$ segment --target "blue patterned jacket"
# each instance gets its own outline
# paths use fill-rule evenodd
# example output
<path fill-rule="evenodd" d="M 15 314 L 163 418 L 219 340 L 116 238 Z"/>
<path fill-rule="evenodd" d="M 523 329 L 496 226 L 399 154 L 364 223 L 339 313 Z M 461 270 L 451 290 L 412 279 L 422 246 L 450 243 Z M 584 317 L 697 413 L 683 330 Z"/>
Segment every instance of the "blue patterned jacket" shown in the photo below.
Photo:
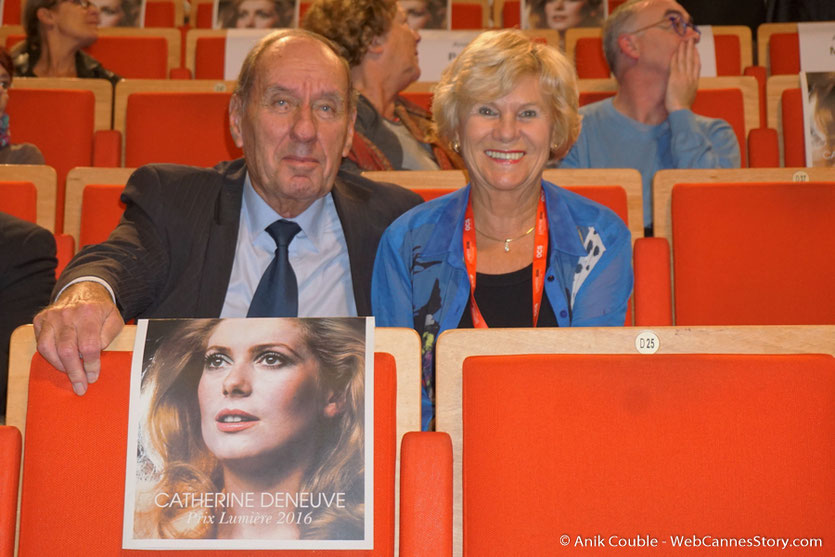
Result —
<path fill-rule="evenodd" d="M 470 187 L 455 192 L 415 207 L 395 220 L 384 233 L 378 248 L 372 279 L 372 309 L 377 326 L 414 327 L 421 337 L 423 357 L 422 368 L 422 424 L 424 429 L 430 428 L 434 417 L 434 346 L 438 335 L 445 330 L 457 327 L 468 302 L 470 288 L 463 257 L 462 230 Z M 549 224 L 550 259 L 546 270 L 545 291 L 560 327 L 581 326 L 623 326 L 633 282 L 631 262 L 631 234 L 623 222 L 611 209 L 543 180 Z"/>

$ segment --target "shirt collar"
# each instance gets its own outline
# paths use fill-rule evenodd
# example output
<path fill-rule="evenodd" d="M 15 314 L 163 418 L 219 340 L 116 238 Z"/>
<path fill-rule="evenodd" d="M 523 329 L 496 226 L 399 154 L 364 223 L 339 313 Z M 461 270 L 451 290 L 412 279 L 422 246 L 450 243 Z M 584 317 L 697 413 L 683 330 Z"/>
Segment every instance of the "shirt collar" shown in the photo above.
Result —
<path fill-rule="evenodd" d="M 244 189 L 242 202 L 245 225 L 250 230 L 251 236 L 257 240 L 260 234 L 268 235 L 265 230 L 271 223 L 283 218 L 254 190 L 248 172 L 244 182 Z M 331 213 L 336 214 L 334 203 L 330 194 L 316 200 L 302 213 L 293 218 L 284 219 L 297 223 L 301 229 L 300 234 L 304 235 L 313 244 L 317 251 L 322 250 L 323 234 L 326 228 L 324 217 Z M 270 238 L 269 245 L 274 242 Z"/>

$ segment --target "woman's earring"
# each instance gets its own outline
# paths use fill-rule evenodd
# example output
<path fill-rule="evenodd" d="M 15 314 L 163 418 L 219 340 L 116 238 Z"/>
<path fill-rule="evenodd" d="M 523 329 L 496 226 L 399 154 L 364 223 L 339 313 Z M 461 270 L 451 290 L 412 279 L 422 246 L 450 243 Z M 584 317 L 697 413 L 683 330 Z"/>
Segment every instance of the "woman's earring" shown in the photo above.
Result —
<path fill-rule="evenodd" d="M 460 153 L 460 145 L 459 141 L 456 140 L 452 142 L 452 148 L 456 153 Z"/>

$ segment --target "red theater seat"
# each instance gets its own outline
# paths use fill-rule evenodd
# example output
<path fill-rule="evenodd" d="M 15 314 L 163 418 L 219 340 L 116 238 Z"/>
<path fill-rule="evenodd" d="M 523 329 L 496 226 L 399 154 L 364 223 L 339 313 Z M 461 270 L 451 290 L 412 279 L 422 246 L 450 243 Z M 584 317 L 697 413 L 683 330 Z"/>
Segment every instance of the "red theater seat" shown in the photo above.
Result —
<path fill-rule="evenodd" d="M 127 326 L 103 355 L 101 377 L 82 398 L 74 395 L 66 378 L 36 353 L 32 326 L 19 329 L 13 339 L 8 423 L 23 431 L 23 451 L 24 457 L 18 557 L 41 556 L 60 552 L 67 555 L 221 556 L 239 554 L 231 551 L 121 551 L 127 432 L 129 383 L 135 326 Z M 395 511 L 399 491 L 395 481 L 400 440 L 406 431 L 419 429 L 419 344 L 415 332 L 403 329 L 375 329 L 374 399 L 374 549 L 366 551 L 327 551 L 327 555 L 358 557 L 389 557 L 393 555 L 396 534 Z M 8 495 L 4 494 L 0 499 L 0 540 L 14 540 L 14 521 L 5 516 Z M 294 557 L 311 556 L 311 551 L 259 551 L 258 554 Z M 0 435 L 0 446 L 7 446 L 4 430 Z M 56 416 L 73 416 L 72 420 L 56 420 Z M 4 473 L 0 472 L 0 481 L 7 483 Z"/>
<path fill-rule="evenodd" d="M 451 436 L 453 451 L 453 548 L 457 555 L 485 557 L 511 555 L 644 554 L 655 545 L 662 554 L 682 554 L 674 545 L 692 537 L 732 538 L 744 532 L 792 531 L 791 535 L 762 534 L 769 537 L 814 538 L 818 545 L 835 534 L 835 469 L 835 415 L 830 408 L 835 385 L 835 326 L 809 327 L 711 328 L 658 328 L 648 334 L 628 328 L 501 329 L 449 330 L 438 339 L 436 356 L 437 429 Z M 710 555 L 740 555 L 740 547 L 710 547 Z M 447 536 L 448 532 L 428 532 L 427 544 Z M 638 354 L 637 346 L 656 348 L 655 354 Z M 426 498 L 436 496 L 428 476 Z M 444 481 L 436 495 L 443 498 Z"/>

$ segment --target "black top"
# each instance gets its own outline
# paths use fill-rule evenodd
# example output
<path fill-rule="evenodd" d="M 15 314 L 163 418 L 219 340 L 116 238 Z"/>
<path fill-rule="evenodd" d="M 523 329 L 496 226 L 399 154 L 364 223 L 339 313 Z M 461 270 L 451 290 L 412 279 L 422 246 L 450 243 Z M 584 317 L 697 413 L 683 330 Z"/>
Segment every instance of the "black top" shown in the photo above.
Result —
<path fill-rule="evenodd" d="M 482 315 L 489 327 L 532 327 L 532 275 L 533 263 L 524 268 L 505 274 L 476 274 L 476 283 L 475 298 Z M 557 321 L 544 289 L 537 327 L 558 327 Z M 471 309 L 471 300 L 469 300 L 458 326 L 460 328 L 473 328 Z"/>

